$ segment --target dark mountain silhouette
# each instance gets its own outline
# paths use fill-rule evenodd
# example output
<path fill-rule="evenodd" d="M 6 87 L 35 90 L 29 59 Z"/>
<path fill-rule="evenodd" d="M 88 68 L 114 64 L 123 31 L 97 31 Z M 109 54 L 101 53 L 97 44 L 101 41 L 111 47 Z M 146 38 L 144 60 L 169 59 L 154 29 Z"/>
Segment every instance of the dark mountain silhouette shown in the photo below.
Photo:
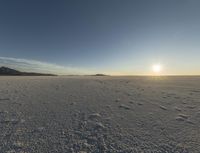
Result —
<path fill-rule="evenodd" d="M 93 76 L 107 76 L 109 75 L 103 74 L 96 74 Z"/>
<path fill-rule="evenodd" d="M 41 73 L 27 72 L 21 72 L 14 69 L 13 69 L 6 67 L 0 67 L 0 75 L 6 75 L 13 76 L 11 75 L 16 76 L 56 76 L 53 74 L 45 74 Z"/>

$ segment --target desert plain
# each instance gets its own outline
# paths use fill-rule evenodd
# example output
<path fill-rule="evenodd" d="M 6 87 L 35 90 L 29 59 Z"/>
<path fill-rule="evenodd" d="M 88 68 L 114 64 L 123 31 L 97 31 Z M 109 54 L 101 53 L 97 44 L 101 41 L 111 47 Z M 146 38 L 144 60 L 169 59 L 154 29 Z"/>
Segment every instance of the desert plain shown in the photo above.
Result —
<path fill-rule="evenodd" d="M 129 76 L 125 77 L 101 76 L 26 76 L 0 76 L 0 152 L 3 153 L 200 153 L 200 77 L 181 76 L 133 77 Z"/>

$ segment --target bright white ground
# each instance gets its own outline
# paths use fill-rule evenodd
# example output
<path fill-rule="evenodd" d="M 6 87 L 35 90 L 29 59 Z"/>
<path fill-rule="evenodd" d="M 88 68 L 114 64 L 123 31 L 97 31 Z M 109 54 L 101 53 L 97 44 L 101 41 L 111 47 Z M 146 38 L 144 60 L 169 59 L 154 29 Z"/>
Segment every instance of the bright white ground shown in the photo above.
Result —
<path fill-rule="evenodd" d="M 87 152 L 100 153 L 106 152 L 111 153 L 129 153 L 127 152 L 161 153 L 165 152 L 172 153 L 176 152 L 179 153 L 199 153 L 200 145 L 200 77 L 108 77 L 83 76 L 63 77 L 5 77 L 0 77 L 0 152 L 11 153 L 19 152 L 28 153 L 71 153 L 83 153 Z"/>

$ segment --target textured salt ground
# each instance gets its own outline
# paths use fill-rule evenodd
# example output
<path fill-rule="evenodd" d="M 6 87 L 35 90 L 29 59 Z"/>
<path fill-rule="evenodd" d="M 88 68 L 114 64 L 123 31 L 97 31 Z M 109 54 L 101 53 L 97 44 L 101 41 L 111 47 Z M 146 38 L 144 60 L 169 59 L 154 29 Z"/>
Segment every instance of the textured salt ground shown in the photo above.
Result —
<path fill-rule="evenodd" d="M 104 153 L 127 153 L 131 152 L 136 153 L 161 153 L 165 152 L 174 153 L 200 153 L 200 77 L 96 77 L 75 77 L 0 77 L 0 152 L 7 153 L 57 153 L 77 153 L 75 152 L 84 153 Z"/>

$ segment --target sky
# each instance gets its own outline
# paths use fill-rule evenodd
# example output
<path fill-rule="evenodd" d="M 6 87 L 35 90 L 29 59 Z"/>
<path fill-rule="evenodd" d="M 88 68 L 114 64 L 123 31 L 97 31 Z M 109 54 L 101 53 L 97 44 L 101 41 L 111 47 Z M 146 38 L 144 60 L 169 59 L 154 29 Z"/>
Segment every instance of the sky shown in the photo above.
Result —
<path fill-rule="evenodd" d="M 200 75 L 200 4 L 200 0 L 56 0 L 0 0 L 0 66 L 7 66 L 21 70 L 27 71 L 48 72 L 59 74 L 82 74 L 103 73 L 117 75 L 152 75 L 152 65 L 159 64 L 163 67 L 161 74 L 166 75 Z"/>

